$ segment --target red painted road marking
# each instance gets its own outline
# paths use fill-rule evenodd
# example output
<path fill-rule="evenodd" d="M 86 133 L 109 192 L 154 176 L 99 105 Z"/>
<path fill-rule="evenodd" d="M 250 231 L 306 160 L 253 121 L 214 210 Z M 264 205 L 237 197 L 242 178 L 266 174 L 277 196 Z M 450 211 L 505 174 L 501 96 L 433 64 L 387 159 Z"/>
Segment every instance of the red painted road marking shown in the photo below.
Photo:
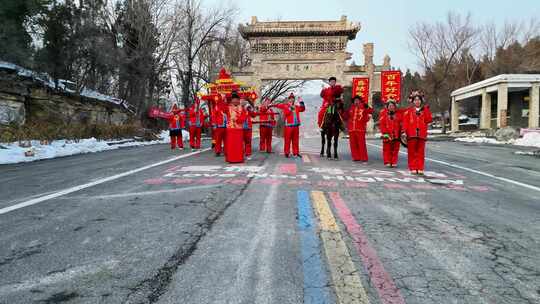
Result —
<path fill-rule="evenodd" d="M 368 186 L 368 184 L 367 183 L 357 182 L 345 182 L 345 186 L 349 188 L 367 188 Z"/>
<path fill-rule="evenodd" d="M 437 187 L 432 185 L 418 184 L 416 185 L 414 185 L 410 186 L 414 189 L 425 190 L 432 190 L 437 189 Z"/>
<path fill-rule="evenodd" d="M 385 183 L 384 186 L 385 188 L 390 189 L 408 189 L 405 185 L 394 183 Z"/>
<path fill-rule="evenodd" d="M 493 190 L 493 189 L 487 186 L 470 186 L 471 189 L 479 192 L 488 192 Z"/>
<path fill-rule="evenodd" d="M 357 251 L 361 258 L 364 265 L 365 269 L 369 271 L 369 275 L 373 286 L 377 291 L 382 304 L 405 304 L 405 301 L 390 275 L 385 270 L 382 263 L 378 257 L 374 248 L 370 245 L 367 237 L 362 228 L 356 221 L 348 207 L 337 192 L 331 192 L 329 195 L 333 202 L 339 216 L 352 238 Z"/>
<path fill-rule="evenodd" d="M 152 179 L 148 179 L 143 182 L 150 185 L 160 185 L 166 182 L 166 180 L 162 178 L 154 178 Z"/>
<path fill-rule="evenodd" d="M 295 163 L 286 163 L 288 164 L 283 164 L 279 165 L 278 170 L 279 173 L 281 174 L 285 174 L 296 175 L 297 173 L 297 167 Z"/>

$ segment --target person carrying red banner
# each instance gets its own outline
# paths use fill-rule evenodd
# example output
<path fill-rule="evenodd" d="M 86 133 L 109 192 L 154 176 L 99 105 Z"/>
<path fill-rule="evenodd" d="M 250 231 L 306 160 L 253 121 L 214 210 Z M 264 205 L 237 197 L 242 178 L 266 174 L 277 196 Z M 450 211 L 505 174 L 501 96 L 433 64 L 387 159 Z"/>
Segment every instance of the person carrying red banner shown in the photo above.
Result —
<path fill-rule="evenodd" d="M 231 96 L 231 101 L 226 110 L 227 118 L 226 138 L 225 145 L 225 157 L 227 162 L 232 163 L 244 163 L 244 149 L 243 126 L 248 116 L 248 114 L 244 107 L 240 103 L 240 96 L 234 91 Z"/>
<path fill-rule="evenodd" d="M 260 110 L 259 116 L 261 122 L 259 130 L 260 130 L 260 140 L 259 149 L 261 152 L 272 153 L 272 144 L 273 128 L 277 125 L 274 117 L 275 113 L 272 109 L 267 107 L 266 105 L 261 105 Z"/>
<path fill-rule="evenodd" d="M 383 143 L 383 161 L 385 166 L 390 167 L 396 167 L 397 165 L 400 146 L 400 138 L 402 131 L 402 121 L 403 111 L 398 111 L 395 100 L 390 100 L 386 103 L 386 107 L 380 111 L 379 118 L 379 126 Z"/>
<path fill-rule="evenodd" d="M 352 104 L 348 111 L 344 114 L 347 121 L 347 125 L 349 133 L 349 140 L 352 160 L 366 162 L 368 161 L 368 156 L 365 137 L 367 124 L 371 118 L 373 111 L 369 106 L 367 102 L 363 100 L 360 96 L 356 95 L 353 99 Z"/>
<path fill-rule="evenodd" d="M 188 112 L 189 120 L 190 145 L 191 149 L 201 149 L 201 135 L 203 124 L 205 119 L 205 115 L 200 106 L 200 102 L 197 98 L 195 102 L 190 108 Z"/>
<path fill-rule="evenodd" d="M 295 97 L 293 93 L 291 93 L 288 98 L 287 102 L 280 104 L 274 106 L 281 110 L 282 110 L 285 125 L 284 132 L 284 151 L 285 157 L 289 158 L 290 156 L 291 144 L 292 146 L 292 151 L 294 156 L 300 157 L 299 144 L 299 128 L 301 124 L 300 113 L 305 111 L 305 105 L 301 98 L 299 98 L 299 105 L 295 105 Z"/>
<path fill-rule="evenodd" d="M 252 154 L 252 127 L 253 129 L 252 117 L 255 117 L 257 114 L 253 109 L 251 105 L 246 100 L 246 105 L 245 103 L 244 107 L 247 113 L 247 115 L 246 119 L 243 124 L 243 133 L 244 149 L 246 158 L 249 160 Z"/>
<path fill-rule="evenodd" d="M 425 145 L 427 140 L 428 130 L 428 126 L 432 121 L 432 114 L 429 108 L 429 106 L 424 104 L 424 98 L 420 95 L 415 95 L 413 98 L 413 104 L 405 113 L 403 119 L 403 126 L 407 137 L 408 159 L 408 166 L 411 173 L 412 174 L 424 175 L 425 151 Z"/>
<path fill-rule="evenodd" d="M 329 106 L 335 102 L 341 100 L 341 97 L 344 91 L 342 86 L 337 84 L 337 80 L 336 77 L 330 77 L 329 82 L 330 86 L 322 89 L 320 95 L 323 100 L 323 102 L 318 114 L 318 126 L 322 129 L 322 124 L 324 120 L 324 116 Z"/>
<path fill-rule="evenodd" d="M 213 137 L 214 141 L 214 151 L 216 156 L 220 156 L 223 151 L 224 151 L 223 147 L 225 146 L 225 138 L 227 123 L 227 113 L 226 115 L 227 106 L 222 100 L 218 100 L 213 107 L 212 116 Z"/>
<path fill-rule="evenodd" d="M 183 110 L 179 109 L 176 103 L 172 105 L 172 109 L 168 118 L 169 125 L 170 143 L 172 150 L 176 149 L 177 145 L 179 149 L 183 150 L 183 142 L 182 131 L 185 127 L 185 119 L 184 115 Z"/>

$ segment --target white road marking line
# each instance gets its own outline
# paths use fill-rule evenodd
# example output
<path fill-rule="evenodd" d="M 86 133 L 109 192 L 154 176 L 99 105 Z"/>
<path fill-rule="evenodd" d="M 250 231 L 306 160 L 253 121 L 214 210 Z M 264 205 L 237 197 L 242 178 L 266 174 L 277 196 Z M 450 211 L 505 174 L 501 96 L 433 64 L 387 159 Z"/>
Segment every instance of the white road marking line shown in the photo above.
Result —
<path fill-rule="evenodd" d="M 0 209 L 0 215 L 26 207 L 33 205 L 68 194 L 108 182 L 146 170 L 159 166 L 181 159 L 205 152 L 210 150 L 210 148 L 174 157 L 167 160 L 162 161 L 149 165 L 125 172 L 108 177 L 100 179 L 84 184 L 76 186 L 59 191 L 33 199 L 24 202 Z"/>
<path fill-rule="evenodd" d="M 217 187 L 221 184 L 213 184 L 215 185 L 210 185 L 198 186 L 188 187 L 173 189 L 169 189 L 153 191 L 138 192 L 128 193 L 122 193 L 105 195 L 93 196 L 83 196 L 69 197 L 69 199 L 99 199 L 116 198 L 120 198 L 132 196 L 140 196 L 153 195 L 167 193 L 174 193 L 186 191 L 203 189 Z"/>
<path fill-rule="evenodd" d="M 426 160 L 444 165 L 462 170 L 488 177 L 509 183 L 515 185 L 519 186 L 540 192 L 540 187 L 535 186 L 517 181 L 503 177 L 497 176 L 493 174 L 465 167 L 451 163 L 430 158 L 426 158 Z M 367 145 L 383 149 L 378 145 L 367 143 Z M 400 151 L 400 154 L 408 155 L 406 152 Z"/>

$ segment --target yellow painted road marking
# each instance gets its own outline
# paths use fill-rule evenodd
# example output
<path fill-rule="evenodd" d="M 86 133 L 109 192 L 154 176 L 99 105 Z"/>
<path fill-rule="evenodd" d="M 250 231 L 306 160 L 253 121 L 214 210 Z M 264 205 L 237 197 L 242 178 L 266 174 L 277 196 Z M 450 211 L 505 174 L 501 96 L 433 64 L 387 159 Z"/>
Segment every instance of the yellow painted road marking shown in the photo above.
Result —
<path fill-rule="evenodd" d="M 338 303 L 342 304 L 347 303 L 357 303 L 368 304 L 369 300 L 347 247 L 344 241 L 339 227 L 325 197 L 323 192 L 319 191 L 312 191 L 312 196 L 314 208 L 319 219 L 320 232 L 335 291 Z"/>

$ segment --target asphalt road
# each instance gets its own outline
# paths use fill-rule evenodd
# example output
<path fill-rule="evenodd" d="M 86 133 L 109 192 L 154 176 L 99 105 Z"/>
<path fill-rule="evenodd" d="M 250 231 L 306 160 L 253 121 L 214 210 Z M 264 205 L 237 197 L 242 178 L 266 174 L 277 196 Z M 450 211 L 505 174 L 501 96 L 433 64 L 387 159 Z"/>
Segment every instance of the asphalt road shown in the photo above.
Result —
<path fill-rule="evenodd" d="M 0 303 L 380 303 L 540 303 L 540 162 L 538 158 L 513 155 L 517 148 L 437 141 L 428 143 L 428 174 L 424 179 L 407 175 L 406 156 L 401 154 L 399 168 L 391 171 L 382 165 L 379 141 L 369 141 L 370 162 L 366 165 L 351 162 L 346 140 L 341 142 L 339 162 L 318 157 L 319 141 L 314 135 L 302 139 L 302 159 L 286 159 L 278 152 L 270 155 L 257 153 L 245 166 L 229 166 L 209 152 L 171 152 L 166 145 L 132 148 L 0 167 Z M 282 141 L 276 141 L 277 152 Z"/>

